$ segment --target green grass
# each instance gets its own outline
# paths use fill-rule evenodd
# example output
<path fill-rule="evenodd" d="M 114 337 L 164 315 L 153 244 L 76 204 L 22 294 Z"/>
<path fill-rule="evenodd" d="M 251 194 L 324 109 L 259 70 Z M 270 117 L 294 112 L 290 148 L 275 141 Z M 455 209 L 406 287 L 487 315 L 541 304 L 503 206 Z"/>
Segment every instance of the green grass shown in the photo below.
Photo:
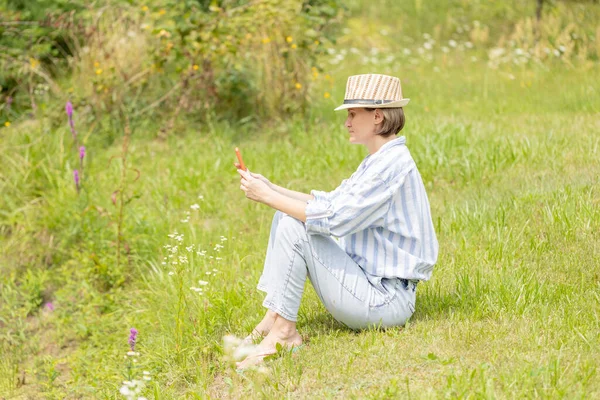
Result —
<path fill-rule="evenodd" d="M 139 329 L 137 363 L 153 375 L 143 394 L 148 398 L 593 398 L 600 396 L 600 271 L 600 141 L 599 65 L 572 69 L 561 66 L 488 68 L 484 61 L 471 62 L 458 56 L 450 63 L 384 66 L 380 72 L 401 76 L 405 96 L 411 98 L 404 135 L 425 181 L 440 245 L 440 256 L 431 280 L 418 286 L 417 311 L 405 329 L 352 332 L 332 319 L 307 284 L 297 327 L 309 345 L 295 357 L 284 355 L 268 363 L 268 373 L 250 372 L 239 376 L 223 356 L 222 339 L 225 334 L 246 335 L 262 317 L 261 296 L 255 289 L 262 266 L 273 210 L 244 199 L 233 166 L 235 145 L 241 148 L 248 166 L 280 185 L 302 191 L 331 190 L 354 171 L 366 153 L 362 147 L 349 146 L 341 115 L 330 110 L 343 98 L 346 75 L 380 70 L 352 59 L 331 68 L 336 82 L 330 99 L 316 103 L 306 120 L 295 119 L 260 131 L 220 123 L 189 127 L 164 141 L 151 139 L 157 127 L 138 121 L 134 126 L 128 162 L 142 174 L 129 188 L 139 196 L 125 207 L 124 237 L 132 249 L 120 267 L 115 264 L 116 208 L 110 200 L 121 176 L 118 161 L 108 162 L 122 150 L 120 141 L 107 145 L 103 137 L 88 136 L 84 189 L 78 197 L 71 179 L 75 158 L 67 128 L 45 120 L 19 123 L 1 131 L 0 351 L 0 398 L 116 398 L 126 374 L 129 327 Z M 189 257 L 187 265 L 162 265 L 175 231 L 184 235 L 178 253 Z M 201 296 L 190 290 L 200 279 L 210 282 Z M 191 244 L 207 252 L 203 257 L 184 249 Z M 55 311 L 45 311 L 42 304 L 52 300 Z"/>

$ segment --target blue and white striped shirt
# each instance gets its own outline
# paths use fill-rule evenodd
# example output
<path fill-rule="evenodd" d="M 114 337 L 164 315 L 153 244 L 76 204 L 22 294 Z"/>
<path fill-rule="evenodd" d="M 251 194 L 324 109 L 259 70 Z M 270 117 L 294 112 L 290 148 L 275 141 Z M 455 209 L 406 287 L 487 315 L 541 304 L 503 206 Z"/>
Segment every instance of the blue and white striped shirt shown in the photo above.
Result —
<path fill-rule="evenodd" d="M 311 194 L 316 197 L 306 203 L 306 229 L 309 234 L 318 234 L 340 238 L 340 245 L 352 259 L 377 281 L 383 278 L 401 278 L 411 280 L 429 280 L 438 256 L 438 244 L 430 212 L 430 206 L 422 180 L 415 163 L 405 144 L 405 137 L 401 136 L 385 144 L 375 153 L 366 157 L 352 175 L 331 192 L 312 190 Z"/>

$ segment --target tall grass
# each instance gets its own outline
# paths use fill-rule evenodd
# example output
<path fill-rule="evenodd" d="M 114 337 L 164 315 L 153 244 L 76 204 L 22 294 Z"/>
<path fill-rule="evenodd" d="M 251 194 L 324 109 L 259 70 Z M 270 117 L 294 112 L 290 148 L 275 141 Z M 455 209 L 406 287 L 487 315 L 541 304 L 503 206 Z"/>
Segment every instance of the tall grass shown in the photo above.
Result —
<path fill-rule="evenodd" d="M 86 142 L 86 187 L 78 197 L 71 173 L 77 162 L 60 98 L 34 121 L 20 121 L 1 131 L 0 156 L 0 395 L 36 398 L 116 398 L 134 359 L 127 357 L 129 328 L 138 329 L 136 371 L 148 371 L 152 377 L 142 393 L 148 398 L 282 397 L 341 398 L 593 398 L 600 394 L 598 381 L 600 301 L 598 276 L 600 219 L 598 115 L 600 100 L 594 85 L 600 79 L 599 67 L 573 63 L 489 65 L 485 49 L 442 51 L 438 45 L 418 56 L 425 32 L 432 36 L 445 8 L 418 1 L 402 3 L 392 10 L 418 13 L 422 25 L 411 53 L 382 65 L 364 61 L 365 49 L 350 31 L 330 59 L 344 53 L 343 60 L 317 73 L 326 85 L 305 115 L 256 131 L 251 123 L 242 127 L 215 119 L 204 125 L 183 125 L 180 133 L 151 140 L 161 124 L 133 118 L 126 163 L 142 173 L 131 189 L 134 199 L 123 210 L 121 233 L 130 247 L 127 263 L 115 264 L 118 211 L 111 198 L 124 172 L 112 159 L 123 152 L 123 129 L 105 127 L 116 143 L 96 135 L 76 109 L 76 123 Z M 366 154 L 363 148 L 349 146 L 342 116 L 330 110 L 343 98 L 346 75 L 367 72 L 386 72 L 402 78 L 404 95 L 410 98 L 404 134 L 427 187 L 442 252 L 431 281 L 419 284 L 417 311 L 405 329 L 352 332 L 331 318 L 307 284 L 297 327 L 309 344 L 296 358 L 284 355 L 268 363 L 266 370 L 238 375 L 224 356 L 223 335 L 247 335 L 264 312 L 255 285 L 261 271 L 273 210 L 245 199 L 232 164 L 234 146 L 242 148 L 248 166 L 280 185 L 305 192 L 313 188 L 330 190 L 351 174 Z M 518 18 L 518 10 L 499 5 L 459 10 L 493 27 L 500 17 Z M 373 21 L 390 19 L 392 14 L 361 3 Z M 381 53 L 367 56 L 385 59 L 385 41 L 376 42 Z M 105 282 L 121 275 L 121 284 L 105 286 Z M 52 301 L 53 311 L 43 305 Z"/>

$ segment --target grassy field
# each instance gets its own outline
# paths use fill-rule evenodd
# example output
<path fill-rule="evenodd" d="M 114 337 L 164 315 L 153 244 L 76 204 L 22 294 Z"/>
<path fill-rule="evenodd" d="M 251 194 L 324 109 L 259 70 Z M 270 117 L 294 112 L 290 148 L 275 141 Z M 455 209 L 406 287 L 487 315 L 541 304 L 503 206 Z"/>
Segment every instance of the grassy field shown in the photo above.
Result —
<path fill-rule="evenodd" d="M 146 398 L 593 398 L 600 397 L 600 128 L 600 70 L 598 62 L 489 65 L 487 46 L 445 51 L 435 45 L 429 60 L 417 51 L 428 32 L 434 35 L 436 21 L 421 2 L 404 2 L 408 15 L 423 16 L 409 44 L 382 32 L 390 16 L 358 1 L 327 72 L 335 79 L 330 96 L 314 104 L 308 115 L 258 129 L 254 125 L 237 126 L 223 122 L 188 126 L 163 140 L 149 139 L 158 128 L 141 120 L 133 123 L 127 163 L 141 173 L 131 172 L 125 187 L 120 184 L 122 170 L 113 158 L 121 154 L 122 139 L 107 146 L 102 138 L 86 137 L 86 167 L 79 196 L 73 184 L 70 133 L 64 123 L 51 120 L 25 120 L 0 131 L 1 224 L 0 261 L 0 398 L 119 398 L 123 380 L 140 379 L 146 370 L 151 378 L 142 392 Z M 364 148 L 350 145 L 343 124 L 345 114 L 331 111 L 343 99 L 346 76 L 369 71 L 400 76 L 405 97 L 410 97 L 403 134 L 425 181 L 440 245 L 440 256 L 431 280 L 418 286 L 417 309 L 406 328 L 352 332 L 332 319 L 307 283 L 297 328 L 309 345 L 294 357 L 284 354 L 266 364 L 266 369 L 238 374 L 224 352 L 224 335 L 245 336 L 262 317 L 261 295 L 255 288 L 262 267 L 273 210 L 245 199 L 239 187 L 232 148 L 239 146 L 250 169 L 282 186 L 301 191 L 331 190 L 352 173 L 367 153 Z M 120 265 L 104 262 L 103 254 L 115 254 L 119 211 L 110 195 L 121 186 L 134 197 L 123 209 L 122 237 L 133 247 L 124 249 Z M 501 25 L 502 15 L 472 7 L 464 17 Z M 136 356 L 127 356 L 129 329 L 138 329 Z M 371 36 L 359 43 L 354 33 L 362 29 Z M 587 15 L 600 15 L 599 6 L 588 4 Z M 65 105 L 56 103 L 57 115 Z"/>

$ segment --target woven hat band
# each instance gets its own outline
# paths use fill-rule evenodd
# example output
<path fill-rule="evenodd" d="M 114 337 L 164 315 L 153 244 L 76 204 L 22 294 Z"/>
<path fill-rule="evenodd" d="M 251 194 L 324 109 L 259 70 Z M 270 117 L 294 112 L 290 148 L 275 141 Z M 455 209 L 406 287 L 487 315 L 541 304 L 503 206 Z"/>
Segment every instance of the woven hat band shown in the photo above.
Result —
<path fill-rule="evenodd" d="M 371 105 L 377 105 L 389 103 L 394 102 L 394 100 L 377 100 L 357 99 L 351 99 L 349 100 L 344 100 L 343 104 L 350 104 Z"/>

